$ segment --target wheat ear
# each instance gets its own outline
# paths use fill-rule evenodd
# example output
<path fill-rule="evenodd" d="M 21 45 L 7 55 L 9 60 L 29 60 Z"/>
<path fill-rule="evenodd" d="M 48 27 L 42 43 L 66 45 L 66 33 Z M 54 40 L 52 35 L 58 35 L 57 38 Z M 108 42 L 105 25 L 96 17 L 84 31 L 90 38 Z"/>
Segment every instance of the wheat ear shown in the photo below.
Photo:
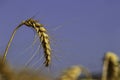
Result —
<path fill-rule="evenodd" d="M 9 48 L 14 37 L 16 32 L 22 25 L 26 25 L 26 26 L 34 28 L 39 36 L 40 40 L 41 43 L 44 50 L 44 54 L 45 58 L 46 59 L 44 63 L 47 68 L 50 64 L 51 58 L 51 48 L 50 44 L 49 35 L 47 34 L 47 30 L 44 28 L 42 24 L 38 23 L 38 21 L 37 20 L 33 20 L 32 18 L 28 19 L 26 21 L 22 21 L 22 23 L 18 26 L 15 28 L 9 41 L 7 45 L 6 49 L 4 53 L 3 60 L 3 62 L 5 62 L 8 51 Z"/>
<path fill-rule="evenodd" d="M 45 58 L 46 59 L 44 63 L 47 68 L 50 64 L 51 58 L 51 48 L 50 44 L 49 35 L 47 34 L 47 30 L 44 28 L 42 24 L 38 23 L 38 21 L 34 20 L 31 18 L 23 22 L 24 24 L 25 25 L 29 27 L 30 27 L 34 28 L 39 36 L 40 40 L 41 43 L 44 50 L 44 54 Z"/>
<path fill-rule="evenodd" d="M 118 80 L 119 66 L 118 68 L 119 64 L 118 62 L 119 60 L 118 56 L 114 53 L 112 52 L 107 52 L 104 57 L 103 67 L 102 80 Z"/>
<path fill-rule="evenodd" d="M 87 71 L 84 67 L 76 65 L 74 66 L 73 66 L 67 69 L 62 73 L 58 79 L 59 80 L 77 80 L 83 72 L 87 77 L 88 78 L 84 80 L 92 80 L 92 78 L 89 72 L 88 73 L 88 69 Z"/>

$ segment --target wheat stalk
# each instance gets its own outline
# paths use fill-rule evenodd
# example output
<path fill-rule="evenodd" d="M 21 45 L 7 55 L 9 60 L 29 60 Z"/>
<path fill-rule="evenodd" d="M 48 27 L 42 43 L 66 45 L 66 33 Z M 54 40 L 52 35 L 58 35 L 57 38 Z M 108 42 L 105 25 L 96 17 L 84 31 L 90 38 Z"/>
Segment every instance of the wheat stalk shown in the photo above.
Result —
<path fill-rule="evenodd" d="M 118 64 L 119 59 L 117 55 L 115 53 L 111 52 L 107 52 L 104 57 L 103 67 L 102 80 L 118 80 L 119 66 L 119 62 Z"/>
<path fill-rule="evenodd" d="M 10 39 L 5 50 L 3 57 L 2 62 L 5 63 L 8 52 L 8 50 L 14 37 L 16 33 L 16 32 L 23 24 L 22 22 L 21 24 L 17 26 L 14 30 Z"/>
<path fill-rule="evenodd" d="M 44 28 L 42 24 L 38 23 L 38 21 L 31 18 L 29 19 L 28 19 L 24 21 L 22 21 L 22 23 L 20 25 L 15 28 L 9 41 L 5 51 L 4 54 L 3 58 L 3 62 L 5 62 L 8 51 L 9 48 L 12 41 L 17 30 L 23 25 L 25 25 L 36 30 L 37 34 L 39 35 L 40 41 L 44 50 L 45 63 L 44 61 L 44 63 L 47 68 L 50 64 L 51 58 L 51 48 L 50 44 L 49 35 L 47 34 L 47 30 Z"/>

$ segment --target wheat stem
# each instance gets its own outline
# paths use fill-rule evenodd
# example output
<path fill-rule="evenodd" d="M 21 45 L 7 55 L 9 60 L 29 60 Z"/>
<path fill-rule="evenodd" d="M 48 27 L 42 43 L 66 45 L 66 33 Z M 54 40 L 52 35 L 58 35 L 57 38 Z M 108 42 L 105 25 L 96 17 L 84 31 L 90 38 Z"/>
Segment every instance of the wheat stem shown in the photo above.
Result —
<path fill-rule="evenodd" d="M 10 46 L 14 37 L 16 32 L 23 24 L 21 22 L 21 24 L 17 26 L 14 30 L 10 39 L 8 43 L 4 53 L 2 62 L 5 63 L 8 52 Z"/>

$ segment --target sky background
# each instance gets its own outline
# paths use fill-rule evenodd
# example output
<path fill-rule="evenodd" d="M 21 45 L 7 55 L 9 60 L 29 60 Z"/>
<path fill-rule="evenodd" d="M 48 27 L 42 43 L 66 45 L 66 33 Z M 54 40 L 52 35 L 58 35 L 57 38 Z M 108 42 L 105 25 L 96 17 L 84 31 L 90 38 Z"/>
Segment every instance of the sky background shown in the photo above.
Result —
<path fill-rule="evenodd" d="M 57 55 L 57 59 L 61 62 L 57 61 L 53 62 L 54 66 L 54 70 L 55 68 L 57 72 L 63 69 L 72 65 L 81 65 L 87 68 L 91 71 L 96 72 L 101 71 L 102 65 L 102 60 L 105 52 L 109 51 L 113 51 L 114 52 L 118 55 L 120 56 L 120 21 L 119 23 L 120 17 L 120 1 L 118 0 L 10 0 L 0 0 L 0 50 L 1 54 L 3 53 L 14 28 L 22 21 L 34 16 L 34 19 L 36 19 L 40 21 L 40 23 L 44 24 L 48 31 L 51 37 L 53 47 L 53 51 L 54 55 Z M 17 32 L 12 44 L 8 52 L 9 52 L 7 58 L 10 61 L 14 64 L 20 64 L 24 63 L 27 58 L 26 56 L 30 56 L 29 53 L 30 49 L 26 52 L 25 52 L 25 48 L 26 48 L 32 43 L 34 35 L 34 32 L 26 27 L 21 27 Z M 20 54 L 22 54 L 22 58 L 17 58 L 20 57 Z M 55 56 L 53 58 L 56 60 Z"/>

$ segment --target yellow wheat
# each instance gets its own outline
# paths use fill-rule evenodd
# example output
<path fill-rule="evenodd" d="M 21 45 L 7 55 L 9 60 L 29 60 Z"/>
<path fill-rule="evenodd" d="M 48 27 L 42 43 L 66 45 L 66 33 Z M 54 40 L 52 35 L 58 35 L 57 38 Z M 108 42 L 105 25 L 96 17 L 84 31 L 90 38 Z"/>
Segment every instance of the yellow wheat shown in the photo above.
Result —
<path fill-rule="evenodd" d="M 10 68 L 10 66 L 8 66 L 7 62 L 5 65 L 2 61 L 2 57 L 0 55 L 0 80 L 16 80 L 14 78 L 14 74 Z"/>
<path fill-rule="evenodd" d="M 58 79 L 59 80 L 77 80 L 83 72 L 87 77 L 87 79 L 85 80 L 92 80 L 92 78 L 88 71 L 88 69 L 87 71 L 84 67 L 80 66 L 73 66 L 69 68 L 64 71 Z"/>
<path fill-rule="evenodd" d="M 25 21 L 23 21 L 24 25 L 34 28 L 38 34 L 43 48 L 44 50 L 45 55 L 44 53 L 44 55 L 46 60 L 45 61 L 44 63 L 47 68 L 50 64 L 51 58 L 51 49 L 50 44 L 49 35 L 47 34 L 47 30 L 44 28 L 42 24 L 38 23 L 38 21 L 34 20 L 31 18 Z"/>
<path fill-rule="evenodd" d="M 115 53 L 111 52 L 107 52 L 104 57 L 103 67 L 102 80 L 118 80 L 119 66 L 119 62 L 118 64 L 119 59 L 117 55 Z"/>
<path fill-rule="evenodd" d="M 17 30 L 23 25 L 25 25 L 36 30 L 37 34 L 39 35 L 40 41 L 44 50 L 45 63 L 44 61 L 44 63 L 47 68 L 50 64 L 51 60 L 51 48 L 50 44 L 49 35 L 48 36 L 47 31 L 42 24 L 38 23 L 38 21 L 31 18 L 29 19 L 28 19 L 24 21 L 22 21 L 22 23 L 14 29 L 14 30 L 11 37 L 9 42 L 8 43 L 8 44 L 4 53 L 3 60 L 3 62 L 5 62 L 8 51 L 9 48 L 12 41 Z"/>

